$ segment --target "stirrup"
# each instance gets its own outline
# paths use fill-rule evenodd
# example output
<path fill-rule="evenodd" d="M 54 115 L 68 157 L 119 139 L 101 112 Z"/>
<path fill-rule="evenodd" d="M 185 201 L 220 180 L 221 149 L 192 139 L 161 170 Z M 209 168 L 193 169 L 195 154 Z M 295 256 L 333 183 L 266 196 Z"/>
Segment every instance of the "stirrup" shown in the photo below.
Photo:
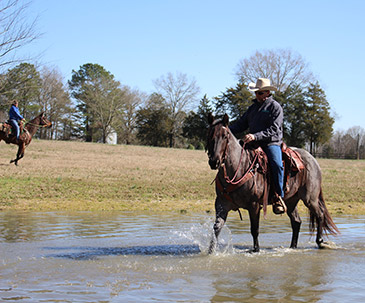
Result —
<path fill-rule="evenodd" d="M 273 208 L 273 212 L 276 214 L 282 214 L 287 212 L 287 208 L 285 203 L 282 198 L 283 197 L 277 196 L 277 200 L 272 204 Z"/>

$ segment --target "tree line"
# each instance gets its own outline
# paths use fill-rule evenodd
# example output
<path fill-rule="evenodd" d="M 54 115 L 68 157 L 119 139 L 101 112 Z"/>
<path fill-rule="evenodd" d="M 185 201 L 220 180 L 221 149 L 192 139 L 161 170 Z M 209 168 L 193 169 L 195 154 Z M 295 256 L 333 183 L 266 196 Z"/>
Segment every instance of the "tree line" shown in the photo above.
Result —
<path fill-rule="evenodd" d="M 28 5 L 19 0 L 1 1 L 0 36 L 0 117 L 3 122 L 7 119 L 7 112 L 13 99 L 17 99 L 22 114 L 28 121 L 43 111 L 53 124 L 52 128 L 38 133 L 38 138 L 54 140 L 83 140 L 89 142 L 107 142 L 110 135 L 117 132 L 119 144 L 137 144 L 167 147 L 185 147 L 203 149 L 205 145 L 208 113 L 212 111 L 216 115 L 228 113 L 232 122 L 236 119 L 249 107 L 254 96 L 247 88 L 248 82 L 255 82 L 258 77 L 269 78 L 278 89 L 274 98 L 282 105 L 284 112 L 284 140 L 289 145 L 307 148 L 313 154 L 329 157 L 364 158 L 365 132 L 360 126 L 333 133 L 334 118 L 330 111 L 330 105 L 322 88 L 309 69 L 308 65 L 299 54 L 288 49 L 277 49 L 257 51 L 251 56 L 243 59 L 237 64 L 235 72 L 237 83 L 220 94 L 210 99 L 205 95 L 199 99 L 200 89 L 195 80 L 180 72 L 166 74 L 153 81 L 156 90 L 149 95 L 120 83 L 112 73 L 99 64 L 87 63 L 72 71 L 71 79 L 66 82 L 56 68 L 35 66 L 31 61 L 16 57 L 16 50 L 39 38 L 35 28 L 36 20 L 29 24 L 24 21 Z"/>
<path fill-rule="evenodd" d="M 253 80 L 246 78 L 242 75 L 235 87 L 228 88 L 220 95 L 210 99 L 205 95 L 199 100 L 197 96 L 200 90 L 194 79 L 190 79 L 183 73 L 170 73 L 154 81 L 156 91 L 149 95 L 123 85 L 108 71 L 101 65 L 88 63 L 83 65 L 77 70 L 73 70 L 71 79 L 65 82 L 58 70 L 45 67 L 41 69 L 30 63 L 21 63 L 0 76 L 0 90 L 2 119 L 6 120 L 7 112 L 13 99 L 18 99 L 21 114 L 29 120 L 41 112 L 45 111 L 55 127 L 38 133 L 38 137 L 43 139 L 66 140 L 83 140 L 89 142 L 106 142 L 111 132 L 117 132 L 119 144 L 136 144 L 156 146 L 204 149 L 205 145 L 208 113 L 212 112 L 218 115 L 228 113 L 234 122 L 250 105 L 254 95 L 247 89 L 247 82 Z M 284 140 L 288 145 L 308 148 L 311 153 L 327 157 L 364 158 L 365 132 L 361 127 L 354 127 L 345 132 L 338 131 L 333 134 L 334 119 L 330 113 L 330 106 L 325 94 L 318 81 L 306 84 L 293 81 L 290 85 L 278 84 L 279 90 L 274 97 L 283 107 L 285 119 L 284 126 Z M 258 77 L 257 73 L 252 79 Z"/>

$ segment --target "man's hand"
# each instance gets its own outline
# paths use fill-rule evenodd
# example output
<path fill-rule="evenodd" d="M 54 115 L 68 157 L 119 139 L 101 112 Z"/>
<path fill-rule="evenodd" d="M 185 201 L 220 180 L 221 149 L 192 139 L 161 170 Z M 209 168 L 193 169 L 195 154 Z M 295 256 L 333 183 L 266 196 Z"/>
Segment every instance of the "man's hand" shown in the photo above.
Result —
<path fill-rule="evenodd" d="M 255 140 L 255 136 L 252 134 L 248 134 L 244 136 L 243 139 L 244 143 L 248 143 Z"/>

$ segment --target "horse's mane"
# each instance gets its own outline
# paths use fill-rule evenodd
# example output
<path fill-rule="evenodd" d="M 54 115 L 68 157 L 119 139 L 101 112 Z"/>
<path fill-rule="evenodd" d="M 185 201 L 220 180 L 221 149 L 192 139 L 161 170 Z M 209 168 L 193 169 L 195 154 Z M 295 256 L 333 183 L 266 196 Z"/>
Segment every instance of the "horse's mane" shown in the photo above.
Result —
<path fill-rule="evenodd" d="M 218 117 L 220 118 L 215 119 L 211 125 L 211 127 L 213 127 L 219 124 L 223 124 L 223 117 Z"/>

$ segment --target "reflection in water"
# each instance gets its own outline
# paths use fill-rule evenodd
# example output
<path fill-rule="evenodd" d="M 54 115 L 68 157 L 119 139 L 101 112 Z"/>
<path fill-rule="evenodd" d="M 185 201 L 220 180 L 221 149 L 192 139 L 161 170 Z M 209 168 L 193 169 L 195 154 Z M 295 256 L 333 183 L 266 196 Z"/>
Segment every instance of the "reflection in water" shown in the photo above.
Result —
<path fill-rule="evenodd" d="M 17 213 L 0 213 L 0 301 L 38 302 L 161 302 L 362 302 L 365 298 L 363 287 L 365 280 L 363 273 L 365 269 L 364 259 L 365 241 L 364 217 L 343 217 L 334 219 L 341 231 L 341 236 L 330 239 L 336 242 L 337 249 L 319 250 L 307 231 L 303 227 L 297 251 L 289 249 L 291 233 L 290 225 L 286 217 L 277 217 L 261 222 L 260 242 L 262 249 L 259 254 L 249 253 L 252 244 L 248 221 L 242 222 L 232 216 L 222 232 L 217 252 L 212 255 L 207 255 L 213 220 L 212 215 L 185 215 L 167 214 L 163 215 L 127 213 Z"/>

